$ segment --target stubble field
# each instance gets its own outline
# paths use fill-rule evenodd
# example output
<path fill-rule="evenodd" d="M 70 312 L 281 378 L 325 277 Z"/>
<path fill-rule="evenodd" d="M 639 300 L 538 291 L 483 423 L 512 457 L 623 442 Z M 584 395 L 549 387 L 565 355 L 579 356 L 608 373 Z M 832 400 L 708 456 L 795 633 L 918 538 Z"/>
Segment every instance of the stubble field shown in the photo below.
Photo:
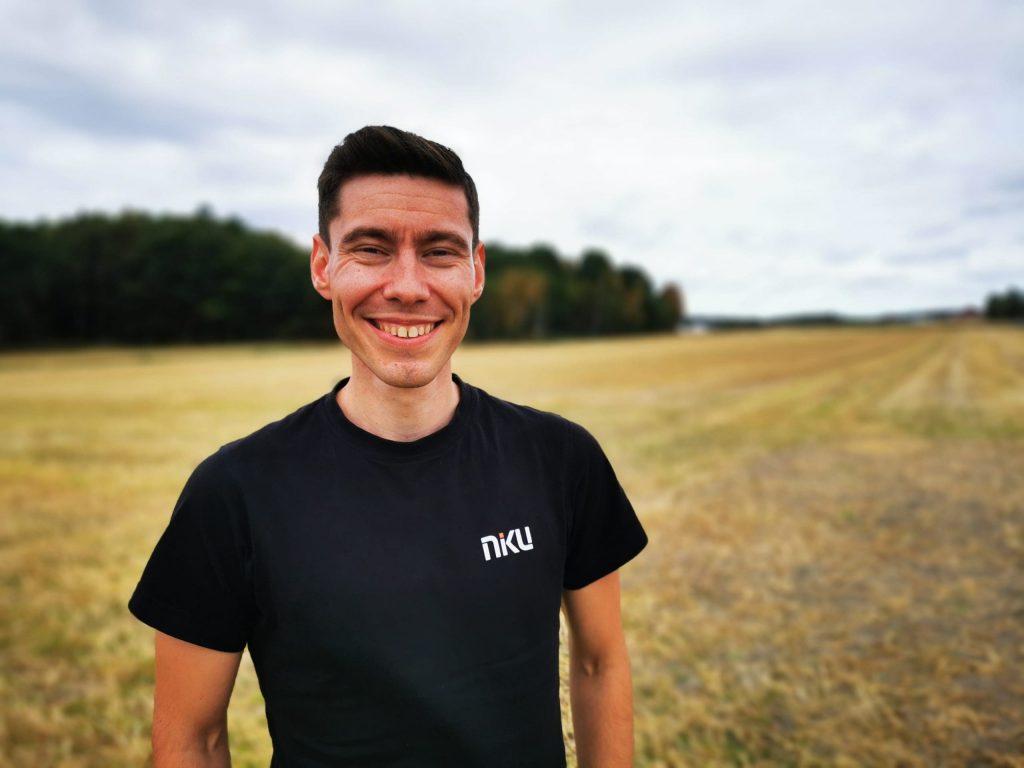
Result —
<path fill-rule="evenodd" d="M 604 444 L 651 537 L 650 546 L 622 572 L 624 613 L 634 670 L 638 766 L 1024 766 L 1024 331 L 980 326 L 942 327 L 818 330 L 465 348 L 456 357 L 457 373 L 497 395 L 561 413 L 587 426 Z M 347 372 L 347 353 L 335 346 L 93 351 L 0 355 L 0 766 L 134 766 L 146 763 L 152 688 L 152 633 L 129 616 L 124 606 L 185 478 L 198 461 L 221 445 L 315 398 Z M 270 754 L 258 688 L 246 659 L 229 709 L 231 742 L 236 766 L 266 766 Z"/>

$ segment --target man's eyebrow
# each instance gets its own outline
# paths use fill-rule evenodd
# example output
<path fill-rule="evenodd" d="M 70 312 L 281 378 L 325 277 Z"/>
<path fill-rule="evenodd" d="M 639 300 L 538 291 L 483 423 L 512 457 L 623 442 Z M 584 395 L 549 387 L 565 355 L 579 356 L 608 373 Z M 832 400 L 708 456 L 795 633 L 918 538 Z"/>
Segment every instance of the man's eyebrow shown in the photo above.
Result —
<path fill-rule="evenodd" d="M 432 230 L 417 238 L 417 243 L 421 245 L 430 245 L 438 243 L 451 243 L 468 250 L 469 244 L 463 236 L 455 231 L 443 230 Z"/>
<path fill-rule="evenodd" d="M 396 239 L 393 232 L 381 228 L 373 227 L 358 227 L 345 234 L 341 241 L 343 244 L 349 244 L 355 241 L 363 239 L 369 239 L 390 242 L 394 242 Z"/>

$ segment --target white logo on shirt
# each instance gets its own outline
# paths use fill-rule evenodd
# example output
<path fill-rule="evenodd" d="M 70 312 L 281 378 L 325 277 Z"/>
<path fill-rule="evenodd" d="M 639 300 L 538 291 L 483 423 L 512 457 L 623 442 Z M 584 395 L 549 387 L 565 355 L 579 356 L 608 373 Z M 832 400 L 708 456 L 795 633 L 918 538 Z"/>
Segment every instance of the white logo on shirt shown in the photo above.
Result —
<path fill-rule="evenodd" d="M 522 531 L 518 528 L 510 530 L 507 536 L 502 532 L 496 537 L 492 535 L 485 536 L 480 539 L 483 549 L 485 561 L 491 560 L 491 550 L 493 549 L 494 557 L 498 558 L 523 551 L 533 550 L 534 546 L 529 526 L 524 526 Z M 525 541 L 522 533 L 525 532 Z"/>

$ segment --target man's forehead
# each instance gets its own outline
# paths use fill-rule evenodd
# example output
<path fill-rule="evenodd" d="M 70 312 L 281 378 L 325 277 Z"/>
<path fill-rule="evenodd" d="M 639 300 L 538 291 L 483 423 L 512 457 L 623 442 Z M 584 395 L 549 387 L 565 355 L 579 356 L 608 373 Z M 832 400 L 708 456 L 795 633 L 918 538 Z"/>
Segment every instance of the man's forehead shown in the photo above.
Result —
<path fill-rule="evenodd" d="M 340 212 L 345 214 L 345 208 L 358 209 L 384 208 L 399 211 L 405 210 L 465 215 L 468 223 L 469 206 L 464 190 L 461 186 L 432 178 L 418 176 L 373 174 L 354 177 L 343 183 L 338 192 Z"/>
<path fill-rule="evenodd" d="M 376 238 L 397 241 L 410 237 L 417 241 L 438 240 L 437 233 L 445 233 L 446 239 L 464 242 L 468 249 L 474 241 L 467 200 L 462 187 L 430 178 L 405 175 L 363 175 L 347 180 L 339 191 L 338 213 L 328 225 L 332 244 L 352 239 L 355 232 L 365 236 L 372 231 L 377 233 Z"/>

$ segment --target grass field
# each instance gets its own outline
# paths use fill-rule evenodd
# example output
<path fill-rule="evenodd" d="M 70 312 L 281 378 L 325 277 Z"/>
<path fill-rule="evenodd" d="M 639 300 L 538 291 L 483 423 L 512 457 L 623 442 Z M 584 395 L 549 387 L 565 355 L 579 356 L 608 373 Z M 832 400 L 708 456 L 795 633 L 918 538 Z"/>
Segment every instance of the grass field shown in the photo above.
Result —
<path fill-rule="evenodd" d="M 477 346 L 459 351 L 455 370 L 496 395 L 562 413 L 588 427 L 603 442 L 650 535 L 651 545 L 623 571 L 624 611 L 634 668 L 638 766 L 1024 766 L 1024 331 L 980 326 L 790 331 L 539 345 Z M 347 354 L 334 346 L 94 351 L 0 355 L 0 766 L 136 766 L 146 762 L 152 687 L 152 632 L 128 616 L 126 602 L 189 470 L 213 449 L 318 396 L 347 371 Z M 259 693 L 247 660 L 231 702 L 230 727 L 235 766 L 266 766 L 269 752 Z"/>

